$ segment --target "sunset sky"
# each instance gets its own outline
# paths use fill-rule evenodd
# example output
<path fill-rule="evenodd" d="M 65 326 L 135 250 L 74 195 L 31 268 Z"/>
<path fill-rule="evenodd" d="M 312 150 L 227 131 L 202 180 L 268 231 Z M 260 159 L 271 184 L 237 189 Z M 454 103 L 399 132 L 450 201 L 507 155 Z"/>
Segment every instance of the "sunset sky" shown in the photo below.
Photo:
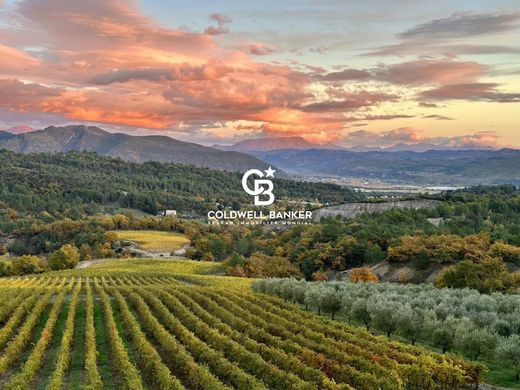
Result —
<path fill-rule="evenodd" d="M 199 143 L 233 143 L 246 138 L 298 135 L 315 142 L 330 142 L 344 146 L 391 146 L 395 144 L 423 142 L 454 146 L 483 145 L 520 147 L 520 4 L 518 0 L 502 1 L 401 1 L 289 0 L 247 2 L 241 1 L 192 1 L 46 0 L 20 1 L 0 0 L 0 131 L 22 125 L 40 129 L 48 125 L 93 124 L 110 131 L 121 131 L 136 135 L 161 134 Z"/>

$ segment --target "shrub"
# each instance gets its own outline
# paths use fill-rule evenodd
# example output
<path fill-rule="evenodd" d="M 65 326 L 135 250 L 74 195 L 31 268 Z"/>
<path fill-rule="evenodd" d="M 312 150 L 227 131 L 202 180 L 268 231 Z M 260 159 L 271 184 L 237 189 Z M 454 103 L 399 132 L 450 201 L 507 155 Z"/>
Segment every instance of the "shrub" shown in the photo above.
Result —
<path fill-rule="evenodd" d="M 19 275 L 41 273 L 46 271 L 46 266 L 40 258 L 36 256 L 23 256 L 18 259 L 13 260 L 9 268 L 10 272 L 9 273 L 13 275 Z"/>
<path fill-rule="evenodd" d="M 63 246 L 58 250 L 52 253 L 49 258 L 49 265 L 52 270 L 57 270 L 74 268 L 79 262 L 80 258 L 80 253 L 77 247 L 73 245 L 68 244 Z"/>
<path fill-rule="evenodd" d="M 356 268 L 351 270 L 349 276 L 349 280 L 354 283 L 363 282 L 379 282 L 379 278 L 368 268 L 366 267 L 362 267 L 360 268 Z"/>

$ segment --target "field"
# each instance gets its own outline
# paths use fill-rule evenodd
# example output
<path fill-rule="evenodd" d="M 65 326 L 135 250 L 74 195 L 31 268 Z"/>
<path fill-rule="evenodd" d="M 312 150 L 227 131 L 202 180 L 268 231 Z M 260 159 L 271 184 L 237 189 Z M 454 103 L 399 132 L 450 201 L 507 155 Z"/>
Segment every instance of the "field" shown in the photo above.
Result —
<path fill-rule="evenodd" d="M 119 239 L 133 242 L 137 244 L 137 248 L 150 253 L 157 254 L 169 254 L 174 251 L 181 249 L 184 245 L 189 243 L 188 239 L 183 235 L 175 233 L 163 231 L 149 231 L 127 230 L 119 231 L 113 231 Z"/>
<path fill-rule="evenodd" d="M 278 298 L 251 292 L 248 280 L 196 274 L 209 272 L 207 266 L 188 261 L 114 260 L 112 266 L 105 264 L 78 271 L 63 271 L 44 276 L 0 279 L 0 387 L 8 389 L 70 388 L 187 389 L 347 389 L 462 388 L 478 380 L 482 367 L 457 358 L 444 356 L 372 335 L 364 330 L 332 322 L 296 308 Z"/>

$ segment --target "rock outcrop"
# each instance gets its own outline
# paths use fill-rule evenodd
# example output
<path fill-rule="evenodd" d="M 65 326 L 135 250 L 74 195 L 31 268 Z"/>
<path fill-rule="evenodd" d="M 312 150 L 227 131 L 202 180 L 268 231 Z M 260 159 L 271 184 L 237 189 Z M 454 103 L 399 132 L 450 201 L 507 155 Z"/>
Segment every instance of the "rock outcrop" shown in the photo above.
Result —
<path fill-rule="evenodd" d="M 323 217 L 327 217 L 340 215 L 345 218 L 350 219 L 362 213 L 371 213 L 380 212 L 392 209 L 410 209 L 433 208 L 439 205 L 441 201 L 434 200 L 422 199 L 420 200 L 409 200 L 380 202 L 365 202 L 349 203 L 338 205 L 325 207 L 314 210 L 313 215 L 314 220 L 318 221 Z"/>

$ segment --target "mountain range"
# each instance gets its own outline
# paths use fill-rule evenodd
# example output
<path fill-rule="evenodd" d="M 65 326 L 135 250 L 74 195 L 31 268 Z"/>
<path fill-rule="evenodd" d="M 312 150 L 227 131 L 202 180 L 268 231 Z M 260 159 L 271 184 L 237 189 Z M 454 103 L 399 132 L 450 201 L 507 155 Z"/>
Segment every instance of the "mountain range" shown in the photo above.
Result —
<path fill-rule="evenodd" d="M 287 172 L 312 176 L 331 176 L 383 181 L 403 184 L 463 186 L 467 185 L 512 183 L 520 185 L 520 150 L 511 149 L 493 150 L 429 150 L 424 152 L 406 151 L 379 151 L 357 152 L 346 150 L 331 150 L 312 149 L 308 150 L 276 150 L 260 152 L 251 152 L 255 156 L 269 163 L 277 166 Z"/>
<path fill-rule="evenodd" d="M 275 150 L 295 149 L 298 150 L 321 149 L 347 150 L 359 152 L 378 151 L 411 151 L 422 152 L 430 150 L 497 150 L 497 148 L 492 146 L 470 144 L 462 146 L 452 146 L 426 142 L 410 143 L 399 143 L 388 147 L 366 146 L 361 145 L 345 147 L 331 143 L 326 143 L 322 144 L 318 143 L 310 142 L 299 136 L 292 136 L 290 137 L 272 137 L 243 140 L 232 145 L 220 145 L 216 144 L 212 147 L 222 150 L 237 151 L 246 153 L 253 152 L 261 152 Z"/>
<path fill-rule="evenodd" d="M 252 168 L 267 169 L 268 164 L 250 155 L 232 151 L 223 151 L 189 142 L 184 142 L 165 136 L 133 136 L 121 133 L 109 133 L 97 127 L 78 125 L 61 127 L 50 126 L 42 130 L 18 134 L 13 134 L 6 132 L 0 132 L 0 149 L 5 149 L 21 153 L 54 153 L 72 151 L 83 151 L 96 152 L 134 162 L 143 162 L 150 161 L 178 163 L 229 171 L 244 171 Z M 283 176 L 282 172 L 278 173 Z"/>
<path fill-rule="evenodd" d="M 310 142 L 299 136 L 292 136 L 290 137 L 275 137 L 252 139 L 248 139 L 241 141 L 229 146 L 221 145 L 213 145 L 213 147 L 222 150 L 244 152 L 264 151 L 288 149 L 304 150 L 311 149 L 343 149 L 342 147 L 332 144 L 319 144 Z"/>
<path fill-rule="evenodd" d="M 180 141 L 166 136 L 134 136 L 122 133 L 111 133 L 94 126 L 75 125 L 62 127 L 51 126 L 39 131 L 23 132 L 26 128 L 20 128 L 21 134 L 0 131 L 0 148 L 22 153 L 84 151 L 100 153 L 132 162 L 143 162 L 150 161 L 179 163 L 220 170 L 241 172 L 253 168 L 265 170 L 270 165 L 278 169 L 277 177 L 287 177 L 287 173 L 309 176 L 329 176 L 381 181 L 390 183 L 441 186 L 457 186 L 483 184 L 515 183 L 520 184 L 520 150 L 507 149 L 497 150 L 463 150 L 457 149 L 429 150 L 430 144 L 406 145 L 396 145 L 391 151 L 387 149 L 362 151 L 340 149 L 336 146 L 315 144 L 300 137 L 266 138 L 246 140 L 221 150 L 193 143 Z M 399 150 L 413 147 L 418 150 Z"/>

